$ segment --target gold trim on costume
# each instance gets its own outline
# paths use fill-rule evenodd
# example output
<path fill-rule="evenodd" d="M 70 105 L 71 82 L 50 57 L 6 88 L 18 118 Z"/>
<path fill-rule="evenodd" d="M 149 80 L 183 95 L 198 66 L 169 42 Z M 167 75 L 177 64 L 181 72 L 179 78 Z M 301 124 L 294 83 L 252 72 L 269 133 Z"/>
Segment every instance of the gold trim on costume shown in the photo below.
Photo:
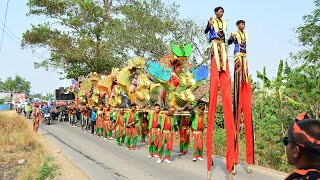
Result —
<path fill-rule="evenodd" d="M 203 131 L 201 130 L 193 130 L 192 133 L 195 134 L 203 134 Z"/>
<path fill-rule="evenodd" d="M 246 53 L 243 53 L 239 52 L 235 54 L 235 60 L 234 58 L 235 64 L 238 63 L 239 63 L 240 67 L 238 70 L 242 71 L 243 72 L 240 78 L 240 79 L 243 83 L 244 80 L 246 83 L 249 83 L 248 72 L 248 62 Z M 237 71 L 237 69 L 235 70 Z"/>
<path fill-rule="evenodd" d="M 226 50 L 226 45 L 223 41 L 218 39 L 215 39 L 211 41 L 211 50 L 213 50 L 213 52 L 212 52 L 216 62 L 218 71 L 226 70 L 227 55 Z"/>

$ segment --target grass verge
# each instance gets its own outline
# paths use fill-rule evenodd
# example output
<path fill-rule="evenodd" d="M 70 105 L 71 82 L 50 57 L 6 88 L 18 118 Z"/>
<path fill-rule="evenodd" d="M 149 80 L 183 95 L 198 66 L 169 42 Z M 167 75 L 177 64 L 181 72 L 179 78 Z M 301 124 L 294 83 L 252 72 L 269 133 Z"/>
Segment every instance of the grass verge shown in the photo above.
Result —
<path fill-rule="evenodd" d="M 25 118 L 16 114 L 14 111 L 0 111 L 0 155 L 0 179 L 36 179 L 40 180 L 53 178 L 54 174 L 57 169 L 57 166 L 53 165 L 53 159 L 47 156 L 43 146 L 40 142 L 41 136 L 33 132 Z"/>

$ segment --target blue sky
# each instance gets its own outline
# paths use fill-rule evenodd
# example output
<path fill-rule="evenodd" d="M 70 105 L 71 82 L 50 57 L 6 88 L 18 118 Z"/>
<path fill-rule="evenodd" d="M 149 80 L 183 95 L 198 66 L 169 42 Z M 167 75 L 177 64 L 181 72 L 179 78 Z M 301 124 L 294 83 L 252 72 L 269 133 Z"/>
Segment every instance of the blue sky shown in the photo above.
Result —
<path fill-rule="evenodd" d="M 246 22 L 246 30 L 249 34 L 248 49 L 249 67 L 249 71 L 255 78 L 256 74 L 256 70 L 262 70 L 263 66 L 267 66 L 267 72 L 270 76 L 274 76 L 280 59 L 289 59 L 289 52 L 295 52 L 299 51 L 293 29 L 304 22 L 302 20 L 303 15 L 310 14 L 315 7 L 312 0 L 295 1 L 289 0 L 244 0 L 240 1 L 228 0 L 164 0 L 165 3 L 174 2 L 181 5 L 179 10 L 182 18 L 191 18 L 204 25 L 210 17 L 214 15 L 213 9 L 217 6 L 222 6 L 226 10 L 223 19 L 228 21 L 228 33 L 232 32 L 236 30 L 235 22 L 239 19 L 244 19 Z M 2 49 L 0 53 L 0 78 L 3 80 L 10 76 L 20 75 L 31 82 L 32 87 L 31 92 L 43 92 L 41 93 L 53 92 L 56 87 L 69 85 L 69 80 L 59 80 L 60 75 L 55 72 L 48 72 L 42 69 L 35 69 L 32 63 L 41 61 L 41 56 L 46 57 L 48 54 L 42 50 L 37 51 L 37 53 L 32 53 L 31 49 L 25 50 L 21 49 L 19 40 L 12 35 L 15 40 L 11 39 L 8 35 L 4 34 Z M 9 5 L 6 25 L 15 35 L 21 39 L 22 33 L 31 28 L 30 24 L 40 22 L 45 20 L 35 16 L 25 17 L 28 10 L 26 4 L 28 0 L 10 0 Z M 1 38 L 6 5 L 7 0 L 0 0 L 0 36 Z M 233 64 L 231 58 L 229 64 Z M 4 30 L 11 34 L 7 29 Z"/>

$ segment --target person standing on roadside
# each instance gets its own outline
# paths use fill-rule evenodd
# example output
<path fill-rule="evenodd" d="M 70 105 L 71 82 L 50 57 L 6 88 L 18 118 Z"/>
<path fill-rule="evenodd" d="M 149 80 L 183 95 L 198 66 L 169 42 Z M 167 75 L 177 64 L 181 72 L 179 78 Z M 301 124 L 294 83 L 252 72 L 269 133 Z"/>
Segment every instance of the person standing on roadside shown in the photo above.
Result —
<path fill-rule="evenodd" d="M 95 106 L 93 106 L 91 112 L 91 117 L 90 115 L 91 122 L 90 126 L 91 124 L 91 134 L 94 134 L 96 122 L 97 116 L 96 111 L 97 113 L 97 108 L 96 110 Z"/>
<path fill-rule="evenodd" d="M 32 121 L 33 119 L 33 131 L 37 133 L 38 131 L 40 120 L 43 124 L 44 122 L 44 120 L 41 115 L 39 108 L 39 104 L 37 103 L 35 103 L 33 109 L 33 113 L 32 117 L 33 115 Z"/>
<path fill-rule="evenodd" d="M 53 122 L 55 118 L 56 108 L 54 104 L 55 103 L 51 103 L 50 110 L 50 118 L 52 122 Z"/>

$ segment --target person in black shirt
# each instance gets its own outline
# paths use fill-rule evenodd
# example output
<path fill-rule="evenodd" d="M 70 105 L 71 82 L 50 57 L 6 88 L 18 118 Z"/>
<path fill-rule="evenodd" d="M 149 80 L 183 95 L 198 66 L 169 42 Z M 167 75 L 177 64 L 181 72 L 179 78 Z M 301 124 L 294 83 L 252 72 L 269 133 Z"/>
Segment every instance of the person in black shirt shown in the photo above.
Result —
<path fill-rule="evenodd" d="M 320 120 L 309 119 L 307 113 L 302 113 L 292 122 L 288 130 L 288 136 L 283 138 L 283 142 L 286 147 L 286 151 L 287 159 L 289 164 L 295 166 L 296 168 L 292 173 L 287 176 L 285 180 L 316 180 L 320 179 Z"/>

